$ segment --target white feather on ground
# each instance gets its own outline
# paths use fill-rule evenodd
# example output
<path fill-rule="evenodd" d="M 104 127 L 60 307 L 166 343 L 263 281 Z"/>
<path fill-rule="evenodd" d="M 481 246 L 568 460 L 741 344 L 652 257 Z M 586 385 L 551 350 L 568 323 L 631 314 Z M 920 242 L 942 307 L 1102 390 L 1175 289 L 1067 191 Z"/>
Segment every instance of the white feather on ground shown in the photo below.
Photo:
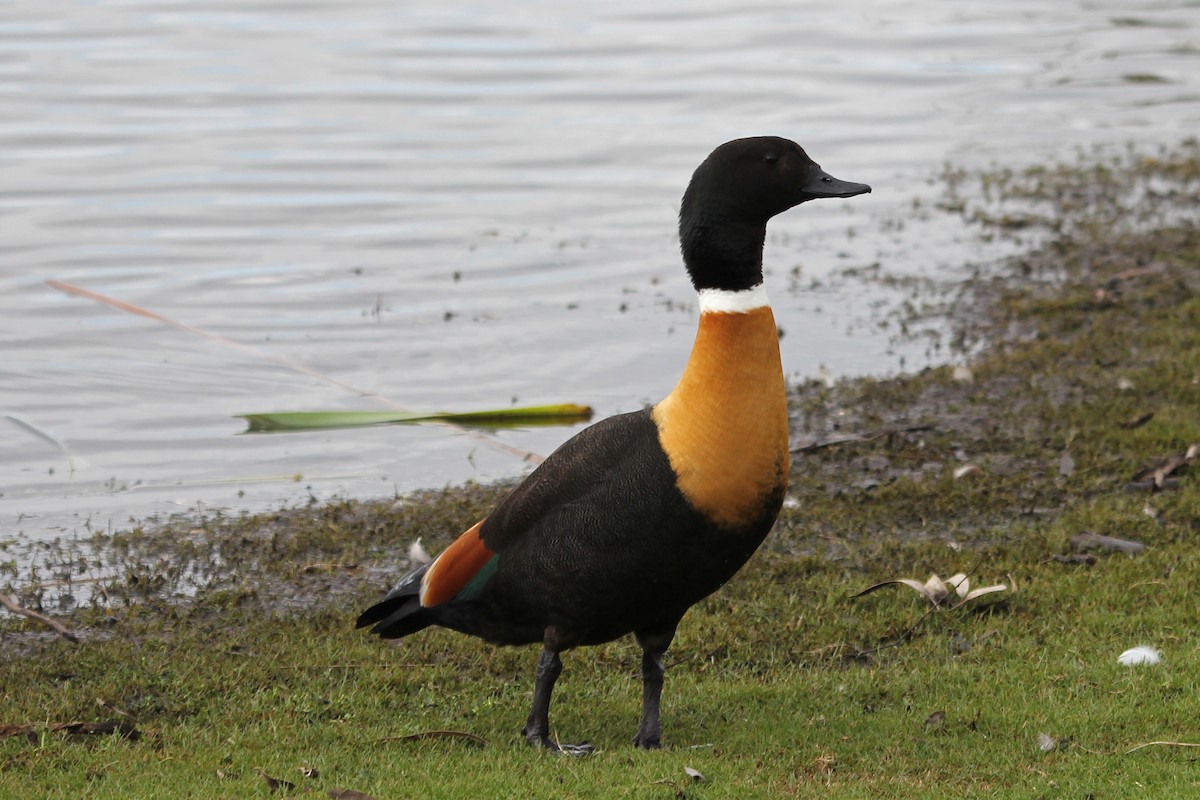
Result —
<path fill-rule="evenodd" d="M 1126 666 L 1155 665 L 1160 663 L 1162 659 L 1161 652 L 1150 646 L 1144 645 L 1140 645 L 1123 652 L 1118 658 L 1119 663 Z"/>
<path fill-rule="evenodd" d="M 432 561 L 431 557 L 423 547 L 421 542 L 421 538 L 413 542 L 408 551 L 408 557 L 410 562 L 414 565 L 421 565 Z"/>

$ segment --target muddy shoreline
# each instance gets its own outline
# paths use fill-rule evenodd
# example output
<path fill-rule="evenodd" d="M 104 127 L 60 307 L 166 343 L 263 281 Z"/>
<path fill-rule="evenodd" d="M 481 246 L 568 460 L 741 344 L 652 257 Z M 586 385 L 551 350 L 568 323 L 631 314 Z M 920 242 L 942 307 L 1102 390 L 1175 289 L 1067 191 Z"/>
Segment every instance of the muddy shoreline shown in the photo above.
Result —
<path fill-rule="evenodd" d="M 1079 425 L 1055 417 L 1061 408 L 1084 408 L 1132 439 L 1138 433 L 1119 427 L 1140 414 L 1151 414 L 1150 426 L 1177 425 L 1178 452 L 1186 450 L 1197 416 L 1162 414 L 1166 387 L 1139 382 L 1151 350 L 1139 346 L 1139 329 L 1153 323 L 1155 312 L 1180 315 L 1200 289 L 1195 219 L 1199 147 L 1192 141 L 1152 156 L 1130 152 L 1082 156 L 1077 164 L 1048 169 L 968 175 L 947 171 L 942 202 L 981 235 L 1038 239 L 1044 244 L 1000 265 L 982 266 L 947 299 L 901 311 L 898 327 L 918 328 L 923 315 L 944 314 L 953 319 L 953 340 L 945 345 L 955 364 L 882 380 L 810 381 L 790 388 L 793 474 L 784 512 L 763 550 L 766 554 L 839 558 L 853 548 L 882 538 L 945 540 L 957 546 L 991 545 L 1098 493 L 1125 491 L 1134 473 L 1167 451 L 1105 457 L 1083 464 L 1097 443 L 1078 440 Z M 417 538 L 433 553 L 490 508 L 508 487 L 501 485 L 451 487 L 383 501 L 344 500 L 253 515 L 215 515 L 133 525 L 127 530 L 37 544 L 36 568 L 20 575 L 11 563 L 0 583 L 29 607 L 70 618 L 85 631 L 118 608 L 147 603 L 260 606 L 268 613 L 353 604 L 382 590 L 406 565 L 405 553 Z M 1162 335 L 1178 334 L 1181 353 L 1191 346 L 1183 319 Z M 21 624 L 0 615 L 9 637 Z"/>

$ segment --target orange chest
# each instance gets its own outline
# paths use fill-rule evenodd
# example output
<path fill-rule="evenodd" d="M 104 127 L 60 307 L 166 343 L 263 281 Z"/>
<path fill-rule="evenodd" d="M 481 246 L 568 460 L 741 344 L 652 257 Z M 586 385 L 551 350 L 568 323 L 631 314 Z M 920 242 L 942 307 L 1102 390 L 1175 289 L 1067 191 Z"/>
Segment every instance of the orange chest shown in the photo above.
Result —
<path fill-rule="evenodd" d="M 772 311 L 766 306 L 744 313 L 702 313 L 697 338 L 685 372 L 675 389 L 652 410 L 661 443 L 676 475 L 677 484 L 691 504 L 719 523 L 736 528 L 761 518 L 763 506 L 781 494 L 786 485 L 789 467 L 786 391 L 779 354 L 778 337 Z"/>

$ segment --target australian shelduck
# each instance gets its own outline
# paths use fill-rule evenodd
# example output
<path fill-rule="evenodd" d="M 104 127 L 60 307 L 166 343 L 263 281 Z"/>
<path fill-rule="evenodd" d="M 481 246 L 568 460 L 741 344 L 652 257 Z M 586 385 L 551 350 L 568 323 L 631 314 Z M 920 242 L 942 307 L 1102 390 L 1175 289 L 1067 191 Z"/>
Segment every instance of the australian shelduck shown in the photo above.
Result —
<path fill-rule="evenodd" d="M 686 610 L 727 582 L 753 554 L 774 524 L 785 494 L 789 472 L 787 401 L 776 326 L 763 284 L 762 256 L 768 219 L 814 198 L 847 198 L 872 191 L 868 185 L 837 180 L 825 172 L 796 143 L 776 136 L 733 140 L 715 149 L 696 170 L 682 200 L 679 229 L 684 265 L 699 296 L 698 334 L 682 377 L 667 397 L 652 407 L 602 420 L 564 443 L 481 520 L 474 523 L 431 562 L 405 574 L 385 598 L 361 614 L 356 623 L 385 638 L 400 638 L 435 624 L 503 645 L 541 643 L 532 706 L 522 733 L 531 744 L 554 750 L 586 753 L 590 745 L 564 745 L 552 738 L 548 715 L 563 650 L 609 642 L 632 632 L 642 649 L 643 709 L 634 745 L 654 749 L 661 743 L 660 702 L 664 676 L 663 657 Z"/>

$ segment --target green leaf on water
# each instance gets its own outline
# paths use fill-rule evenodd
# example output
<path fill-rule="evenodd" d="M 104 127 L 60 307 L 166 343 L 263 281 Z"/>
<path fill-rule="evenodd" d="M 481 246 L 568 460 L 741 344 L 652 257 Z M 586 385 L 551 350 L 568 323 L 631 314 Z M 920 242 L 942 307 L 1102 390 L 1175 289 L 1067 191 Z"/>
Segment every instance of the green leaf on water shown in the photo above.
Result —
<path fill-rule="evenodd" d="M 247 432 L 272 432 L 355 427 L 384 424 L 435 422 L 448 422 L 481 427 L 514 427 L 519 426 L 572 424 L 590 419 L 593 413 L 591 407 L 574 404 L 558 404 L 467 412 L 348 411 L 286 412 L 236 415 L 248 422 Z"/>

